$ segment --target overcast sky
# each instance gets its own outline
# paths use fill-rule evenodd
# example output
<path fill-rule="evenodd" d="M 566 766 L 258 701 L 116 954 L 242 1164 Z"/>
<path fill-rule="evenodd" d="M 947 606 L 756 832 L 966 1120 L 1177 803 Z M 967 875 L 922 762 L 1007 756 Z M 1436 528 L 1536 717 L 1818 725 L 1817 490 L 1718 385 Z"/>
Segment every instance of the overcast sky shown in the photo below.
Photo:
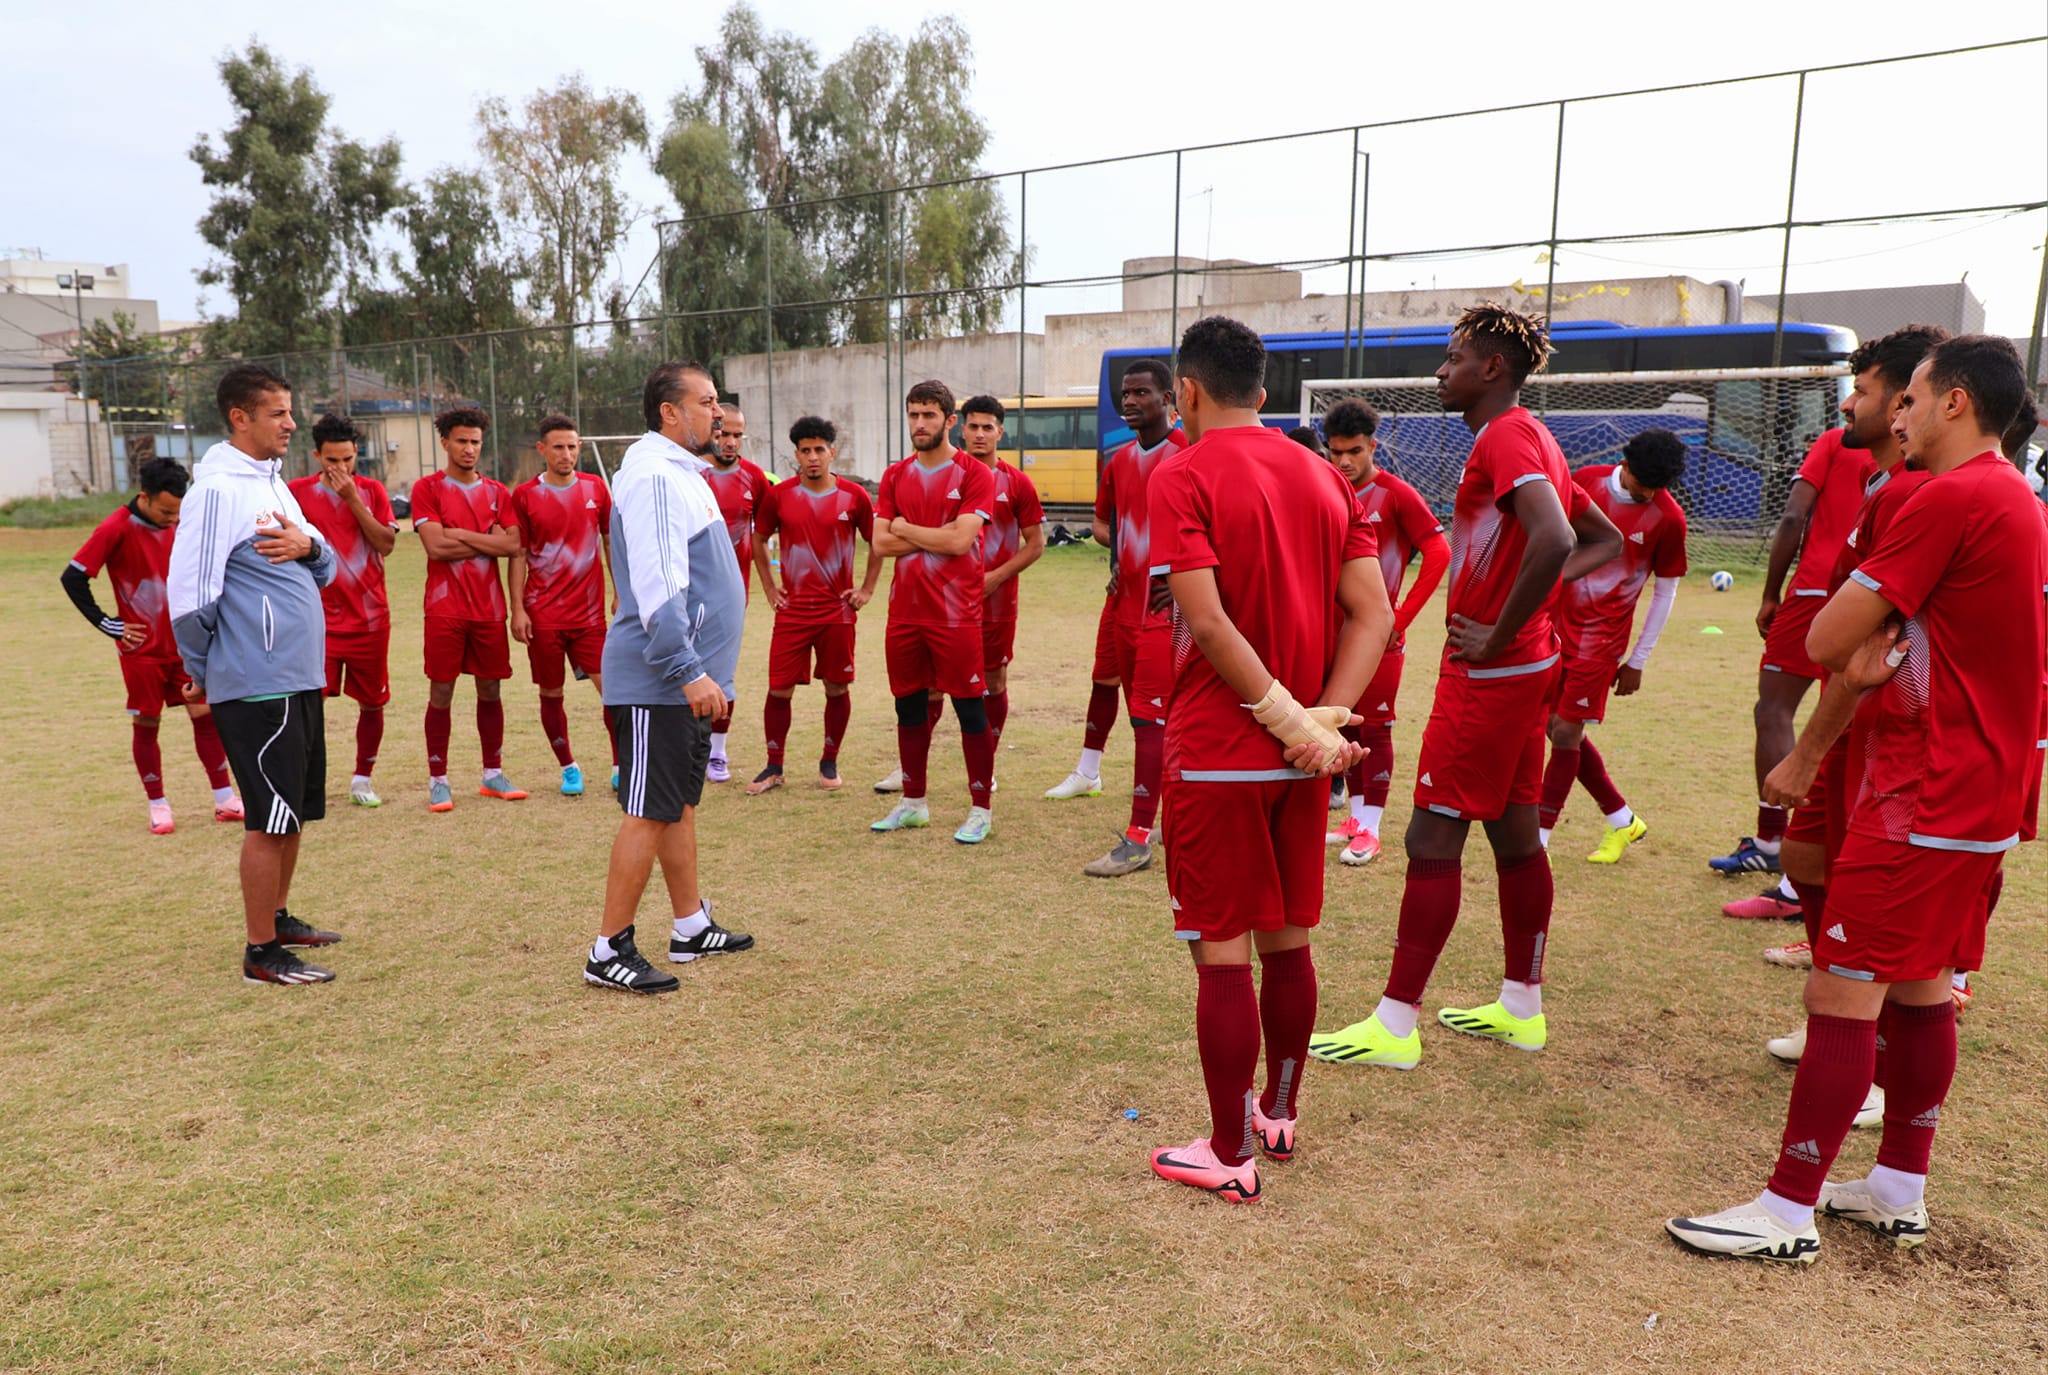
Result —
<path fill-rule="evenodd" d="M 1831 5 L 1735 0 L 1678 12 L 1638 3 L 1301 4 L 1287 0 L 1155 7 L 1045 0 L 1025 5 L 882 0 L 759 0 L 769 24 L 806 34 L 828 59 L 868 25 L 906 33 L 924 16 L 950 7 L 972 31 L 979 75 L 970 97 L 992 130 L 986 171 L 1930 50 L 2040 34 L 2042 7 L 2019 0 Z M 190 6 L 115 0 L 73 27 L 54 9 L 11 23 L 10 106 L 38 117 L 15 122 L 0 148 L 0 251 L 132 264 L 134 294 L 158 299 L 165 318 L 195 318 L 203 303 L 193 276 L 208 252 L 193 229 L 207 198 L 187 149 L 230 117 L 214 65 L 253 35 L 312 73 L 332 99 L 331 125 L 364 140 L 398 136 L 408 177 L 477 160 L 473 111 L 481 96 L 518 97 L 580 69 L 593 85 L 635 91 L 658 127 L 723 6 L 599 0 L 416 4 L 385 0 L 205 14 Z M 2048 50 L 2042 48 L 1816 81 L 1809 85 L 1800 215 L 1824 217 L 2048 197 Z M 1583 107 L 1565 168 L 1563 232 L 1599 233 L 1781 218 L 1792 88 L 1788 82 L 1726 94 Z M 1542 112 L 1464 129 L 1435 125 L 1369 137 L 1373 252 L 1542 238 L 1548 225 L 1553 114 Z M 1351 157 L 1348 137 L 1190 159 L 1182 179 L 1182 252 L 1271 260 L 1342 253 Z M 1795 239 L 1793 289 L 1968 279 L 1989 306 L 1991 327 L 2018 333 L 2030 319 L 2046 216 L 1812 234 Z M 1114 273 L 1122 258 L 1171 248 L 1173 168 L 1167 161 L 1033 180 L 1030 195 L 1034 277 Z M 1692 270 L 1694 275 L 1745 277 L 1753 294 L 1775 288 L 1778 237 L 1752 235 L 1692 245 L 1620 245 L 1562 255 L 1560 281 Z M 1501 281 L 1546 270 L 1526 249 L 1479 259 L 1373 264 L 1373 287 Z M 1039 292 L 1029 311 L 1114 308 L 1113 290 Z M 629 189 L 653 213 L 669 211 L 659 179 L 635 166 Z M 652 213 L 624 256 L 634 278 L 653 255 Z"/>

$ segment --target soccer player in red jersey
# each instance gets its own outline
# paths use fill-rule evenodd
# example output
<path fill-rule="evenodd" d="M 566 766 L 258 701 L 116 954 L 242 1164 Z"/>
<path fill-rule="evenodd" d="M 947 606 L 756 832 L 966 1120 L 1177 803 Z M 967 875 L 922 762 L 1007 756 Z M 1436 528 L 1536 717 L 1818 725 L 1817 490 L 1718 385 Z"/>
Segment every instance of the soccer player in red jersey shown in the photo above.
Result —
<path fill-rule="evenodd" d="M 745 434 L 745 416 L 737 408 L 723 410 L 717 448 L 704 475 L 720 505 L 740 568 L 743 588 L 750 600 L 755 517 L 760 500 L 775 483 L 758 465 L 740 455 Z M 714 724 L 706 779 L 717 784 L 731 780 L 727 751 L 727 738 L 731 725 L 731 704 Z"/>
<path fill-rule="evenodd" d="M 1587 465 L 1573 479 L 1622 535 L 1620 558 L 1564 587 L 1555 611 L 1563 656 L 1557 696 L 1549 720 L 1550 760 L 1543 777 L 1539 808 L 1540 836 L 1545 848 L 1575 780 L 1583 784 L 1603 813 L 1607 831 L 1588 861 L 1613 865 L 1648 829 L 1614 784 L 1596 747 L 1585 736 L 1586 725 L 1603 723 L 1609 691 L 1622 698 L 1640 691 L 1642 676 L 1674 604 L 1678 582 L 1687 570 L 1685 516 L 1668 489 L 1684 475 L 1685 443 L 1669 429 L 1650 429 L 1631 437 L 1623 447 L 1621 464 Z M 1632 653 L 1628 644 L 1641 592 L 1655 578 L 1650 610 Z"/>
<path fill-rule="evenodd" d="M 1443 577 L 1451 554 L 1440 523 L 1416 489 L 1377 463 L 1378 412 L 1367 403 L 1347 400 L 1335 404 L 1322 420 L 1329 458 L 1349 483 L 1378 541 L 1378 560 L 1390 602 L 1398 601 L 1392 638 L 1380 660 L 1378 670 L 1356 707 L 1363 724 L 1345 729 L 1366 751 L 1345 780 L 1350 815 L 1341 829 L 1325 835 L 1328 842 L 1343 845 L 1338 858 L 1347 865 L 1367 864 L 1380 853 L 1379 832 L 1394 765 L 1392 733 L 1405 655 L 1405 634 Z M 1401 597 L 1401 585 L 1413 555 L 1421 554 L 1421 568 L 1405 599 Z"/>
<path fill-rule="evenodd" d="M 117 644 L 131 725 L 131 754 L 145 791 L 152 834 L 172 834 L 175 821 L 163 787 L 159 727 L 165 706 L 185 707 L 193 728 L 195 748 L 213 789 L 216 820 L 230 822 L 244 819 L 243 807 L 232 786 L 225 750 L 206 704 L 188 704 L 183 689 L 190 683 L 179 658 L 168 615 L 165 578 L 189 473 L 172 458 L 151 458 L 138 469 L 138 496 L 103 520 L 59 576 L 67 594 L 91 625 Z M 90 580 L 105 568 L 115 594 L 116 614 L 109 617 L 93 598 Z"/>
<path fill-rule="evenodd" d="M 1124 652 L 1127 619 L 1134 623 L 1142 613 L 1126 606 L 1122 591 L 1122 562 L 1117 542 L 1119 524 L 1105 464 L 1098 478 L 1091 533 L 1096 542 L 1111 549 L 1111 573 L 1097 630 L 1090 701 L 1085 719 L 1083 747 L 1074 772 L 1044 794 L 1050 800 L 1099 795 L 1102 753 L 1115 722 L 1119 690 L 1128 694 L 1133 685 L 1124 670 L 1136 667 L 1135 642 L 1129 655 Z M 1161 458 L 1188 446 L 1187 435 L 1175 425 L 1172 407 L 1173 379 L 1164 363 L 1142 359 L 1125 370 L 1119 382 L 1121 414 L 1135 437 L 1111 456 L 1125 455 L 1127 463 L 1155 465 Z M 1135 842 L 1123 839 L 1107 856 L 1093 863 L 1115 874 L 1144 868 L 1151 860 L 1148 835 Z M 1149 513 L 1141 507 L 1133 513 L 1140 529 L 1149 527 Z M 1140 714 L 1133 699 L 1128 706 L 1134 725 Z M 1149 571 L 1139 574 L 1150 588 Z M 1149 743 L 1144 747 L 1155 756 L 1158 751 Z M 1148 765 L 1147 777 L 1157 776 Z"/>
<path fill-rule="evenodd" d="M 948 435 L 955 418 L 955 399 L 946 384 L 932 379 L 913 386 L 906 395 L 906 419 L 915 452 L 886 470 L 879 486 L 874 550 L 897 561 L 890 594 L 885 650 L 891 692 L 895 700 L 903 791 L 900 801 L 870 829 L 881 832 L 928 826 L 926 771 L 934 718 L 927 712 L 932 691 L 951 697 L 961 729 L 970 787 L 971 810 L 953 838 L 963 844 L 978 844 L 988 836 L 994 755 L 983 696 L 982 645 L 983 578 L 982 527 L 993 517 L 994 480 L 989 470 L 954 448 Z"/>
<path fill-rule="evenodd" d="M 993 517 L 983 532 L 984 596 L 983 618 L 985 695 L 992 750 L 998 750 L 1008 713 L 1007 668 L 1013 657 L 1020 596 L 1016 579 L 1043 555 L 1045 543 L 1042 506 L 1034 484 L 1020 469 L 996 457 L 1004 432 L 1005 411 L 1000 401 L 989 395 L 977 395 L 961 405 L 962 448 L 969 458 L 989 469 L 994 482 Z"/>
<path fill-rule="evenodd" d="M 1932 475 L 1911 494 L 1809 631 L 1808 648 L 1821 663 L 1872 693 L 1863 783 L 1833 872 L 1806 989 L 1807 1032 L 1773 1174 L 1757 1199 L 1704 1217 L 1668 1219 L 1668 1233 L 1695 1251 L 1810 1264 L 1820 1250 L 1814 1209 L 1873 1229 L 1902 1248 L 1924 1242 L 1929 1225 L 1924 1195 L 1933 1141 L 1958 1058 L 1951 972 L 1979 967 L 1985 946 L 1988 905 L 2005 853 L 2019 840 L 2039 724 L 2041 681 L 2048 643 L 2042 588 L 2048 577 L 2048 535 L 2033 495 L 1998 448 L 2026 390 L 2025 372 L 2010 340 L 1975 334 L 1944 341 L 1915 371 L 1892 424 L 1907 459 Z M 1876 1167 L 1866 1179 L 1834 1183 L 1826 1177 L 1873 1078 L 1880 1013 L 1887 1011 L 1885 1124 Z"/>
<path fill-rule="evenodd" d="M 851 711 L 850 687 L 855 675 L 856 615 L 874 596 L 883 561 L 874 548 L 874 509 L 864 487 L 833 472 L 837 431 L 830 420 L 805 415 L 788 431 L 798 466 L 798 475 L 769 489 L 758 504 L 753 550 L 764 591 L 775 613 L 769 656 L 769 690 L 763 713 L 768 764 L 746 789 L 753 796 L 782 787 L 794 689 L 811 681 L 813 662 L 824 689 L 824 731 L 817 786 L 830 791 L 844 786 L 836 765 Z M 870 544 L 865 573 L 858 587 L 852 578 L 857 535 Z M 779 584 L 767 552 L 770 538 L 779 538 L 781 576 Z"/>
<path fill-rule="evenodd" d="M 502 767 L 504 724 L 501 684 L 511 676 L 506 600 L 496 561 L 520 553 L 521 539 L 509 490 L 477 471 L 489 417 L 477 407 L 458 407 L 439 413 L 434 421 L 447 466 L 417 481 L 411 492 L 411 517 L 428 561 L 424 601 L 424 665 L 431 686 L 425 722 L 430 779 L 429 810 L 442 813 L 453 809 L 453 792 L 446 772 L 455 681 L 465 673 L 474 677 L 477 693 L 476 717 L 484 767 L 478 794 L 516 801 L 528 796 L 505 776 Z"/>
<path fill-rule="evenodd" d="M 572 418 L 554 413 L 541 420 L 537 445 L 544 471 L 513 489 L 510 504 L 523 547 L 508 563 L 511 636 L 528 647 L 530 670 L 539 693 L 541 722 L 562 771 L 560 790 L 564 796 L 580 796 L 584 790 L 584 777 L 568 739 L 565 662 L 602 694 L 602 667 L 608 610 L 604 584 L 610 559 L 610 493 L 601 477 L 577 472 L 581 441 Z M 615 743 L 611 762 L 615 771 L 618 763 Z M 608 712 L 606 738 L 612 737 Z"/>
<path fill-rule="evenodd" d="M 1255 1148 L 1282 1162 L 1296 1151 L 1301 1075 L 1316 1011 L 1317 981 L 1309 943 L 1322 911 L 1328 779 L 1355 760 L 1360 748 L 1341 736 L 1392 632 L 1393 617 L 1371 527 L 1340 476 L 1317 455 L 1259 422 L 1266 352 L 1256 332 L 1236 321 L 1214 315 L 1189 327 L 1178 350 L 1179 404 L 1194 443 L 1158 464 L 1148 485 L 1149 559 L 1172 589 L 1171 708 L 1166 725 L 1167 883 L 1175 937 L 1188 942 L 1197 978 L 1195 1032 L 1212 1122 L 1208 1136 L 1151 1153 L 1154 1173 L 1244 1204 L 1261 1198 Z M 1262 1094 L 1254 1091 L 1262 1038 L 1268 1072 Z M 1264 976 L 1255 992 L 1250 961 L 1256 948 Z"/>
<path fill-rule="evenodd" d="M 1463 313 L 1436 376 L 1441 404 L 1460 413 L 1476 437 L 1454 500 L 1448 580 L 1448 639 L 1419 753 L 1415 805 L 1404 843 L 1409 858 L 1392 970 L 1374 1015 L 1311 1044 L 1311 1053 L 1322 1059 L 1411 1070 L 1420 1060 L 1419 1003 L 1460 908 L 1463 852 L 1472 821 L 1482 821 L 1496 860 L 1505 961 L 1500 998 L 1477 1009 L 1442 1008 L 1438 1020 L 1452 1029 L 1534 1051 L 1547 1044 L 1540 986 L 1554 889 L 1537 817 L 1545 731 L 1561 656 L 1550 613 L 1560 582 L 1577 580 L 1617 555 L 1621 537 L 1571 477 L 1554 437 L 1518 402 L 1521 385 L 1549 356 L 1549 344 L 1542 320 L 1487 302 Z"/>
<path fill-rule="evenodd" d="M 325 697 L 347 694 L 358 703 L 355 764 L 350 784 L 351 802 L 368 808 L 381 806 L 372 777 L 385 725 L 384 709 L 390 698 L 389 677 L 390 616 L 383 563 L 396 543 L 396 517 L 383 484 L 354 471 L 362 436 L 350 419 L 329 413 L 321 416 L 311 428 L 318 472 L 287 484 L 310 525 L 317 529 L 336 556 L 336 578 L 321 590 L 325 627 Z"/>

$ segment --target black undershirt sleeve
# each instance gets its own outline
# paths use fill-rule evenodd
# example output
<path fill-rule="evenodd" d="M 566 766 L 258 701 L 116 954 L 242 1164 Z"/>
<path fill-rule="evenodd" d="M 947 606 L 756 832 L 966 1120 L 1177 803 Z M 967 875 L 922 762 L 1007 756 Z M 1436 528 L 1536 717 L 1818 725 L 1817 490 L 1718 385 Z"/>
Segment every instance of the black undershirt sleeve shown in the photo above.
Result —
<path fill-rule="evenodd" d="M 67 565 L 60 576 L 60 580 L 74 605 L 95 629 L 118 641 L 126 628 L 120 618 L 107 616 L 92 594 L 91 578 L 81 569 L 73 565 Z"/>

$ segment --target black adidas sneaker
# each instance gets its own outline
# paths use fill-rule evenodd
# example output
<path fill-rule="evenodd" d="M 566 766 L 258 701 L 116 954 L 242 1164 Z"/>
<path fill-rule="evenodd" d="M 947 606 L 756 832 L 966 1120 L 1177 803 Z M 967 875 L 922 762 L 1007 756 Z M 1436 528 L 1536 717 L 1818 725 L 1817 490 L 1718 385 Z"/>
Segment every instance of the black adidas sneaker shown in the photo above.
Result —
<path fill-rule="evenodd" d="M 754 946 L 754 938 L 750 935 L 731 932 L 721 927 L 712 919 L 711 924 L 688 940 L 671 936 L 669 947 L 669 960 L 676 963 L 686 963 L 705 956 L 746 951 Z M 707 900 L 704 905 L 705 916 L 710 917 L 711 905 Z"/>
<path fill-rule="evenodd" d="M 672 975 L 656 971 L 638 951 L 634 941 L 634 928 L 630 926 L 609 940 L 614 953 L 609 959 L 592 958 L 587 961 L 584 976 L 587 983 L 633 993 L 654 994 L 672 991 L 679 987 L 679 980 Z"/>
<path fill-rule="evenodd" d="M 247 983 L 293 986 L 331 982 L 337 977 L 332 971 L 308 964 L 282 945 L 274 942 L 266 945 L 245 947 L 243 977 Z"/>
<path fill-rule="evenodd" d="M 291 914 L 287 909 L 278 909 L 275 918 L 277 942 L 287 947 L 307 948 L 328 946 L 339 943 L 342 939 L 340 934 L 318 929 Z"/>

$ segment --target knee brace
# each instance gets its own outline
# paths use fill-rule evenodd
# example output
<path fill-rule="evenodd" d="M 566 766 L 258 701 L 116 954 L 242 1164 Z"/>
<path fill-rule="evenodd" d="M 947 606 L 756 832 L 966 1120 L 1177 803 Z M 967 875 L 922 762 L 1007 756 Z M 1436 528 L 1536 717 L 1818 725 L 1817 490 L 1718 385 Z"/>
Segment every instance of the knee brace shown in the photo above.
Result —
<path fill-rule="evenodd" d="M 956 716 L 963 732 L 969 734 L 981 733 L 988 729 L 988 720 L 985 700 L 980 697 L 954 697 L 953 704 Z"/>
<path fill-rule="evenodd" d="M 928 714 L 928 692 L 921 690 L 894 699 L 897 724 L 904 728 L 914 728 L 923 725 Z"/>

